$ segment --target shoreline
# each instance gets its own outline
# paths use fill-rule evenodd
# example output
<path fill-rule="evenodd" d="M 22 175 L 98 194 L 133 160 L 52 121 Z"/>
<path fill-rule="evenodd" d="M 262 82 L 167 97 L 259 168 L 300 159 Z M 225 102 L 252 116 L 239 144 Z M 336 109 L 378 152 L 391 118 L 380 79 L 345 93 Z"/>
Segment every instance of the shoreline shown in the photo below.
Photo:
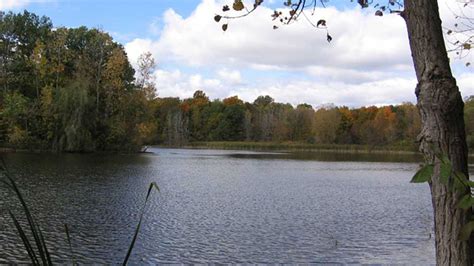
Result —
<path fill-rule="evenodd" d="M 18 149 L 14 148 L 0 147 L 0 154 L 17 153 L 43 154 L 98 154 L 143 154 L 152 153 L 148 151 L 129 151 L 125 150 L 121 151 L 109 151 L 105 150 L 99 151 L 58 151 L 43 149 Z"/>
<path fill-rule="evenodd" d="M 219 150 L 235 150 L 265 152 L 316 152 L 331 153 L 376 154 L 420 155 L 423 155 L 418 151 L 412 149 L 412 148 L 404 146 L 380 146 L 331 144 L 310 144 L 304 143 L 280 142 L 245 142 L 222 141 L 218 142 L 191 142 L 184 145 L 178 146 L 159 144 L 148 145 L 147 147 L 152 148 L 177 149 L 197 149 L 210 150 L 214 149 Z M 101 151 L 79 152 L 59 152 L 51 150 L 35 149 L 18 149 L 7 147 L 0 147 L 0 154 L 15 153 L 25 153 L 40 154 L 44 153 L 65 154 L 143 154 L 154 153 L 149 151 Z M 469 153 L 468 157 L 474 157 L 474 153 Z"/>
<path fill-rule="evenodd" d="M 165 148 L 190 149 L 210 149 L 233 150 L 265 151 L 280 152 L 324 152 L 347 153 L 363 153 L 388 154 L 386 153 L 395 154 L 420 154 L 419 152 L 408 147 L 389 147 L 379 146 L 357 145 L 329 144 L 314 144 L 300 143 L 280 142 L 282 143 L 274 142 L 191 142 L 181 146 L 159 145 L 152 145 L 152 147 Z"/>

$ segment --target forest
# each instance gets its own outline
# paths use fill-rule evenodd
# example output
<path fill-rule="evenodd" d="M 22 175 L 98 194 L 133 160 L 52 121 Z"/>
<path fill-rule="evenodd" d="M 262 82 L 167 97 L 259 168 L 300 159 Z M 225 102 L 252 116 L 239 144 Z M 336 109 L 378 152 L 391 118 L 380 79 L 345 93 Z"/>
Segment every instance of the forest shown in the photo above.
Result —
<path fill-rule="evenodd" d="M 200 89 L 191 98 L 183 99 L 168 97 L 159 97 L 159 85 L 153 82 L 154 60 L 149 52 L 140 57 L 137 71 L 132 67 L 122 45 L 114 41 L 110 35 L 98 29 L 54 27 L 50 19 L 25 11 L 21 13 L 0 13 L 0 125 L 0 146 L 21 149 L 34 149 L 73 152 L 112 151 L 137 151 L 144 145 L 160 144 L 178 146 L 197 141 L 239 141 L 292 142 L 316 144 L 357 144 L 373 146 L 398 146 L 416 149 L 416 138 L 420 130 L 420 119 L 416 106 L 408 102 L 394 106 L 375 106 L 355 108 L 330 106 L 314 107 L 304 103 L 296 106 L 286 103 L 278 103 L 270 96 L 260 96 L 251 103 L 243 101 L 236 96 L 212 100 Z M 469 146 L 474 149 L 474 96 L 465 99 L 465 115 Z"/>
<path fill-rule="evenodd" d="M 114 42 L 110 35 L 97 29 L 89 29 L 82 27 L 71 29 L 60 27 L 55 29 L 50 19 L 24 11 L 23 13 L 0 13 L 0 72 L 1 99 L 0 104 L 0 141 L 7 146 L 19 148 L 34 148 L 59 151 L 131 150 L 135 150 L 144 143 L 148 142 L 156 124 L 151 114 L 150 99 L 155 98 L 147 94 L 147 85 L 135 77 L 135 72 L 130 63 L 122 45 Z"/>

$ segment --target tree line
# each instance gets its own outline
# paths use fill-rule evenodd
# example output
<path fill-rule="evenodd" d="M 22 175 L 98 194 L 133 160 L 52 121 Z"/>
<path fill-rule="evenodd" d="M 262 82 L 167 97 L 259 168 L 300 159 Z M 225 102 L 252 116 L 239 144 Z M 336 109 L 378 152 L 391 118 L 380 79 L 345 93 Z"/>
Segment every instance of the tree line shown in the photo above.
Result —
<path fill-rule="evenodd" d="M 21 13 L 0 13 L 0 144 L 19 148 L 35 148 L 62 151 L 131 150 L 135 150 L 151 140 L 156 123 L 152 115 L 150 91 L 154 91 L 149 74 L 154 63 L 149 56 L 143 56 L 139 71 L 139 78 L 135 80 L 135 71 L 129 62 L 123 46 L 113 40 L 110 35 L 98 29 L 54 27 L 50 19 L 25 11 Z"/>
<path fill-rule="evenodd" d="M 245 102 L 234 96 L 221 100 L 217 99 L 212 101 L 201 91 L 196 91 L 192 98 L 185 99 L 173 98 L 162 98 L 158 99 L 156 114 L 159 122 L 157 141 L 172 145 L 181 145 L 187 142 L 200 141 L 268 141 L 279 142 L 284 141 L 332 144 L 396 145 L 414 146 L 416 137 L 420 129 L 420 121 L 416 107 L 410 103 L 406 103 L 396 106 L 350 108 L 329 106 L 315 109 L 310 104 L 300 104 L 295 108 L 292 104 L 277 103 L 269 96 L 259 96 L 253 103 Z"/>
<path fill-rule="evenodd" d="M 175 146 L 197 141 L 247 141 L 296 142 L 314 144 L 349 144 L 375 146 L 398 146 L 406 148 L 418 149 L 417 137 L 421 129 L 419 111 L 413 103 L 403 103 L 398 105 L 382 106 L 372 106 L 356 108 L 329 106 L 314 108 L 308 104 L 300 104 L 295 107 L 288 103 L 279 103 L 269 96 L 260 96 L 251 103 L 243 101 L 236 96 L 221 99 L 210 100 L 203 91 L 199 90 L 194 93 L 192 98 L 182 99 L 170 97 L 166 98 L 157 98 L 155 105 L 155 116 L 158 121 L 156 143 L 162 143 Z M 474 149 L 474 95 L 465 100 L 465 110 L 466 130 L 469 146 Z"/>
<path fill-rule="evenodd" d="M 144 145 L 161 144 L 177 146 L 196 141 L 283 141 L 330 144 L 360 144 L 364 145 L 416 147 L 416 138 L 420 130 L 420 119 L 416 106 L 408 102 L 395 106 L 353 108 L 329 106 L 316 109 L 307 104 L 294 105 L 275 102 L 270 96 L 260 96 L 251 103 L 243 101 L 236 96 L 211 101 L 203 91 L 197 90 L 191 98 L 184 99 L 156 97 L 153 77 L 154 61 L 149 52 L 139 57 L 137 74 L 129 61 L 122 45 L 114 41 L 110 35 L 98 29 L 53 27 L 50 19 L 26 11 L 17 14 L 0 12 L 0 144 L 7 147 L 61 151 L 138 150 Z M 469 145 L 474 148 L 474 97 L 466 99 L 465 115 Z"/>

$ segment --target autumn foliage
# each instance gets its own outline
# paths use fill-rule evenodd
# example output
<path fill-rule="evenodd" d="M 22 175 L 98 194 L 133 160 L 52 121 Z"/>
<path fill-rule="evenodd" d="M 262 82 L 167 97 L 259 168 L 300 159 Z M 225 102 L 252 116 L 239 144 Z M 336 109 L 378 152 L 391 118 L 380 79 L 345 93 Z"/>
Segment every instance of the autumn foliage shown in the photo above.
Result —
<path fill-rule="evenodd" d="M 135 80 L 135 72 L 130 63 L 122 45 L 114 41 L 110 35 L 97 29 L 54 27 L 49 19 L 25 11 L 20 14 L 0 12 L 0 110 L 0 145 L 18 148 L 82 152 L 102 150 L 138 150 L 144 144 L 153 142 L 156 135 L 156 121 L 153 117 L 154 92 L 153 81 L 149 75 L 154 62 L 149 56 L 142 57 L 139 72 L 139 80 Z"/>
<path fill-rule="evenodd" d="M 286 141 L 316 144 L 356 144 L 382 146 L 387 145 L 399 145 L 416 149 L 416 137 L 420 129 L 420 121 L 416 107 L 410 103 L 393 106 L 351 108 L 330 106 L 315 108 L 307 104 L 301 104 L 295 107 L 290 104 L 277 103 L 269 96 L 259 96 L 253 103 L 245 102 L 235 96 L 211 101 L 203 91 L 197 91 L 192 98 L 183 99 L 175 98 L 159 98 L 157 105 L 157 117 L 161 121 L 157 140 L 161 143 L 173 145 L 180 145 L 196 141 L 264 141 L 281 142 Z M 180 136 L 170 136 L 169 134 L 177 134 Z M 170 140 L 178 140 L 182 142 L 174 142 Z"/>

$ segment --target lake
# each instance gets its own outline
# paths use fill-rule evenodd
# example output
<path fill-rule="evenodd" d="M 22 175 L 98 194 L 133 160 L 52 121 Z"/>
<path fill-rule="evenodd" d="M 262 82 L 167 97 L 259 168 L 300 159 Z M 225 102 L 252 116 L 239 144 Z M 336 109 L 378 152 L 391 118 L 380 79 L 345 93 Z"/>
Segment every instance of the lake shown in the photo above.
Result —
<path fill-rule="evenodd" d="M 149 148 L 152 153 L 120 155 L 100 154 L 5 154 L 5 158 L 44 232 L 56 263 L 71 263 L 63 224 L 69 225 L 75 260 L 82 263 L 120 263 L 124 257 L 134 231 L 150 182 L 156 182 L 162 191 L 152 195 L 148 204 L 141 232 L 131 259 L 131 264 L 176 263 L 363 263 L 435 264 L 434 241 L 432 234 L 432 210 L 428 185 L 409 184 L 410 179 L 419 167 L 419 157 L 414 155 L 401 155 L 330 153 L 269 153 L 242 151 L 200 150 Z M 0 263 L 17 263 L 28 262 L 28 257 L 18 237 L 6 210 L 10 208 L 20 215 L 21 211 L 13 194 L 0 188 Z"/>

